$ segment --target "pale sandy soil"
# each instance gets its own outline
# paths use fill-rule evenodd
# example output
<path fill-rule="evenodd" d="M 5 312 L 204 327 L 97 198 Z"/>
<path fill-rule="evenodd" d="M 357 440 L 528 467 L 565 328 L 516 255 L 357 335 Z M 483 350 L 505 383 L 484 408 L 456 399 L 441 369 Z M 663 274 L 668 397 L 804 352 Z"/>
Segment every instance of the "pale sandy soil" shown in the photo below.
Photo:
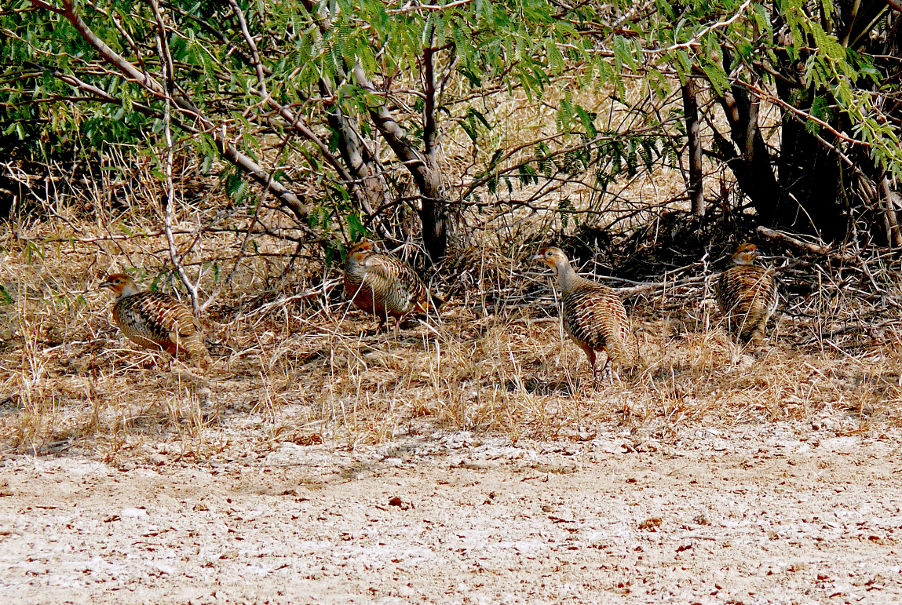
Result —
<path fill-rule="evenodd" d="M 79 456 L 7 456 L 0 471 L 0 603 L 129 602 L 499 603 L 536 602 L 810 603 L 837 602 L 893 603 L 902 601 L 902 430 L 872 423 L 863 431 L 847 413 L 826 411 L 819 418 L 791 424 L 744 425 L 729 432 L 700 426 L 677 430 L 600 425 L 593 439 L 511 443 L 507 438 L 433 430 L 426 425 L 391 443 L 349 451 L 330 444 L 303 446 L 287 443 L 264 455 L 227 462 L 159 463 L 116 468 Z"/>

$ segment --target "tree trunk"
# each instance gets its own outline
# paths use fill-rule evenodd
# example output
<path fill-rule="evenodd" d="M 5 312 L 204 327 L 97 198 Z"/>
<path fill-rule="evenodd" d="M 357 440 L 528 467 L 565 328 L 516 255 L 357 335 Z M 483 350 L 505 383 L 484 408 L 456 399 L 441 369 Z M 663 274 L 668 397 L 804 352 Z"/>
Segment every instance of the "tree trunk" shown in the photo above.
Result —
<path fill-rule="evenodd" d="M 370 109 L 370 114 L 377 129 L 392 150 L 402 162 L 411 175 L 421 195 L 421 205 L 420 214 L 424 246 L 431 262 L 436 263 L 444 257 L 447 249 L 447 237 L 446 204 L 442 187 L 441 172 L 434 153 L 424 154 L 418 151 L 385 105 L 379 105 Z M 369 90 L 375 90 L 367 79 L 361 67 L 357 65 L 352 71 L 358 83 Z"/>
<path fill-rule="evenodd" d="M 891 181 L 889 177 L 883 177 L 880 183 L 880 196 L 883 201 L 887 235 L 887 239 L 891 246 L 896 247 L 902 247 L 902 230 L 899 225 L 897 215 L 898 203 L 900 199 L 900 195 L 891 189 Z"/>
<path fill-rule="evenodd" d="M 356 128 L 350 122 L 349 118 L 342 113 L 340 108 L 336 106 L 329 112 L 327 120 L 330 126 L 337 135 L 339 152 L 349 172 L 359 182 L 349 184 L 349 188 L 354 195 L 363 211 L 370 215 L 384 202 L 388 191 L 387 185 L 378 165 L 360 137 Z"/>
<path fill-rule="evenodd" d="M 447 241 L 448 237 L 447 228 L 446 204 L 442 190 L 441 172 L 437 167 L 431 166 L 425 171 L 425 177 L 420 187 L 421 191 L 421 209 L 420 214 L 424 246 L 430 259 L 434 263 L 442 259 L 447 251 Z"/>
<path fill-rule="evenodd" d="M 846 234 L 849 225 L 841 190 L 842 168 L 835 153 L 824 145 L 818 137 L 831 137 L 827 131 L 821 131 L 817 136 L 808 130 L 805 123 L 790 111 L 784 109 L 781 124 L 780 151 L 774 162 L 779 172 L 779 185 L 781 194 L 773 213 L 766 216 L 766 223 L 774 227 L 815 234 L 828 241 L 842 239 Z M 805 111 L 810 111 L 812 102 L 812 92 L 801 88 L 800 83 L 788 78 L 775 80 L 776 92 L 783 101 Z M 787 73 L 793 73 L 796 58 L 781 55 L 781 62 Z"/>
<path fill-rule="evenodd" d="M 447 251 L 447 213 L 439 158 L 439 129 L 436 122 L 437 100 L 438 92 L 434 61 L 435 49 L 430 46 L 424 50 L 422 59 L 425 100 L 423 108 L 425 172 L 420 188 L 421 192 L 421 221 L 424 245 L 430 260 L 434 263 L 442 259 Z"/>
<path fill-rule="evenodd" d="M 725 141 L 718 141 L 722 155 L 733 172 L 741 189 L 750 199 L 758 215 L 760 224 L 771 227 L 815 234 L 827 240 L 841 239 L 847 234 L 849 214 L 845 212 L 841 185 L 842 171 L 835 153 L 822 143 L 795 115 L 785 110 L 782 122 L 780 150 L 772 156 L 758 126 L 758 99 L 751 97 L 743 86 L 736 84 L 719 99 L 731 129 L 732 147 Z M 777 79 L 778 94 L 785 101 L 805 110 L 809 110 L 810 100 L 788 81 Z M 725 65 L 729 64 L 729 56 L 724 56 Z"/>
<path fill-rule="evenodd" d="M 682 87 L 683 104 L 686 127 L 689 162 L 689 191 L 692 213 L 697 218 L 702 218 L 705 213 L 703 178 L 702 147 L 699 135 L 700 126 L 697 97 L 698 93 L 698 83 L 693 78 L 687 78 L 686 82 Z"/>
<path fill-rule="evenodd" d="M 767 147 L 757 125 L 757 104 L 752 102 L 743 87 L 736 85 L 718 99 L 724 111 L 731 128 L 731 138 L 738 151 L 722 147 L 721 151 L 735 176 L 740 187 L 750 199 L 764 224 L 773 224 L 772 220 L 776 213 L 780 198 L 780 192 Z"/>

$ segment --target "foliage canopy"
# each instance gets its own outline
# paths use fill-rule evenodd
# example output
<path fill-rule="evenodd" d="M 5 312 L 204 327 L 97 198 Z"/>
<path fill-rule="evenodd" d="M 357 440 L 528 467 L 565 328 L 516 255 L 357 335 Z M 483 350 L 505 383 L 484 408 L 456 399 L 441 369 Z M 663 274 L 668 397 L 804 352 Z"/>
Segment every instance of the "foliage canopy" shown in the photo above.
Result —
<path fill-rule="evenodd" d="M 178 0 L 21 0 L 4 3 L 0 16 L 0 115 L 4 145 L 16 156 L 39 161 L 61 156 L 99 160 L 111 145 L 127 144 L 153 153 L 163 176 L 167 148 L 191 153 L 207 171 L 216 171 L 235 204 L 272 200 L 312 234 L 336 241 L 369 231 L 397 240 L 408 237 L 407 212 L 416 214 L 427 253 L 435 260 L 444 255 L 460 210 L 533 203 L 535 192 L 576 182 L 588 188 L 599 209 L 613 181 L 668 164 L 682 170 L 687 131 L 679 101 L 700 101 L 698 118 L 710 143 L 705 150 L 709 165 L 729 167 L 763 223 L 841 237 L 862 217 L 902 246 L 894 211 L 902 169 L 899 139 L 899 5 L 893 1 L 825 2 L 736 0 L 564 3 L 542 0 L 412 2 L 344 0 L 286 2 Z M 550 106 L 554 119 L 513 139 L 501 133 L 523 126 L 517 120 L 542 122 Z M 510 120 L 505 104 L 516 97 L 536 113 Z"/>

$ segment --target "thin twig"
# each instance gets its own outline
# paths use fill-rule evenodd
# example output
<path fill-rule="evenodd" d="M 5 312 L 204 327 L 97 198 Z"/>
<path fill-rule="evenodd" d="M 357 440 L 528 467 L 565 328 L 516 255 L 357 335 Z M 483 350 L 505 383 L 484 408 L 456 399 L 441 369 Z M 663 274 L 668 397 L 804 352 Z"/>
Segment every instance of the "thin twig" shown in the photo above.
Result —
<path fill-rule="evenodd" d="M 164 124 L 164 133 L 166 144 L 164 167 L 166 178 L 165 229 L 169 250 L 169 256 L 190 296 L 194 313 L 198 313 L 200 309 L 198 298 L 197 284 L 203 271 L 203 264 L 199 270 L 197 280 L 192 282 L 182 264 L 182 257 L 179 253 L 172 232 L 172 224 L 174 220 L 175 191 L 172 173 L 172 169 L 174 157 L 174 145 L 171 127 L 171 115 L 174 68 L 169 50 L 165 26 L 159 8 L 157 0 L 151 0 L 151 5 L 158 29 L 157 46 L 160 55 L 163 71 L 164 81 L 169 92 L 165 97 Z"/>

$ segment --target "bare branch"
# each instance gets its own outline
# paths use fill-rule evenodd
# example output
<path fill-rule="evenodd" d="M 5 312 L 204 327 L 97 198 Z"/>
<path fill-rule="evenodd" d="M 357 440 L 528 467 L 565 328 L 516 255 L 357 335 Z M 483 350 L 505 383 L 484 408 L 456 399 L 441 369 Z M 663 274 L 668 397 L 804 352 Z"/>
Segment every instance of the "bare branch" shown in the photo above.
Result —
<path fill-rule="evenodd" d="M 423 52 L 423 81 L 425 100 L 423 111 L 424 127 L 423 137 L 425 154 L 430 157 L 434 157 L 437 145 L 437 128 L 435 116 L 436 106 L 436 84 L 434 72 L 434 63 L 433 58 L 435 50 L 431 48 L 426 48 Z"/>
<path fill-rule="evenodd" d="M 421 10 L 432 11 L 446 11 L 473 3 L 475 0 L 457 0 L 446 4 L 438 5 L 422 4 L 416 3 L 407 5 L 399 9 L 386 10 L 386 14 L 392 15 L 399 14 L 405 14 Z"/>
<path fill-rule="evenodd" d="M 259 55 L 256 44 L 250 33 L 243 13 L 235 0 L 229 0 L 230 5 L 239 22 L 242 33 L 251 51 L 251 61 L 256 71 L 260 83 L 260 87 L 264 101 L 269 101 L 269 95 L 266 86 L 265 73 Z"/>
<path fill-rule="evenodd" d="M 172 59 L 168 45 L 168 39 L 166 30 L 157 0 L 151 0 L 150 4 L 157 26 L 157 48 L 160 55 L 164 78 L 167 88 L 170 94 L 166 94 L 164 120 L 164 134 L 166 145 L 164 165 L 164 171 L 166 178 L 166 197 L 164 218 L 165 230 L 169 251 L 170 258 L 190 296 L 193 310 L 196 315 L 199 311 L 199 305 L 197 287 L 203 268 L 202 264 L 196 280 L 192 282 L 182 264 L 182 256 L 177 250 L 177 246 L 172 233 L 172 226 L 174 219 L 175 191 L 172 174 L 172 169 L 174 154 L 174 145 L 171 128 L 172 91 L 174 87 L 173 75 L 174 71 Z"/>
<path fill-rule="evenodd" d="M 742 80 L 736 79 L 734 83 L 742 86 L 754 93 L 760 99 L 776 104 L 801 118 L 814 122 L 840 139 L 848 143 L 864 147 L 872 147 L 869 143 L 851 137 L 837 130 L 831 125 L 823 120 L 809 113 L 795 107 L 773 94 L 755 85 Z"/>
<path fill-rule="evenodd" d="M 377 109 L 371 109 L 371 115 L 380 133 L 405 166 L 417 180 L 424 178 L 423 170 L 426 166 L 426 162 L 406 136 L 401 127 L 384 104 L 380 104 Z M 358 85 L 374 94 L 378 94 L 373 85 L 367 78 L 361 65 L 357 64 L 353 69 L 353 74 Z"/>
<path fill-rule="evenodd" d="M 31 4 L 37 8 L 43 9 L 59 14 L 65 14 L 65 9 L 61 9 L 43 0 L 30 0 Z"/>

